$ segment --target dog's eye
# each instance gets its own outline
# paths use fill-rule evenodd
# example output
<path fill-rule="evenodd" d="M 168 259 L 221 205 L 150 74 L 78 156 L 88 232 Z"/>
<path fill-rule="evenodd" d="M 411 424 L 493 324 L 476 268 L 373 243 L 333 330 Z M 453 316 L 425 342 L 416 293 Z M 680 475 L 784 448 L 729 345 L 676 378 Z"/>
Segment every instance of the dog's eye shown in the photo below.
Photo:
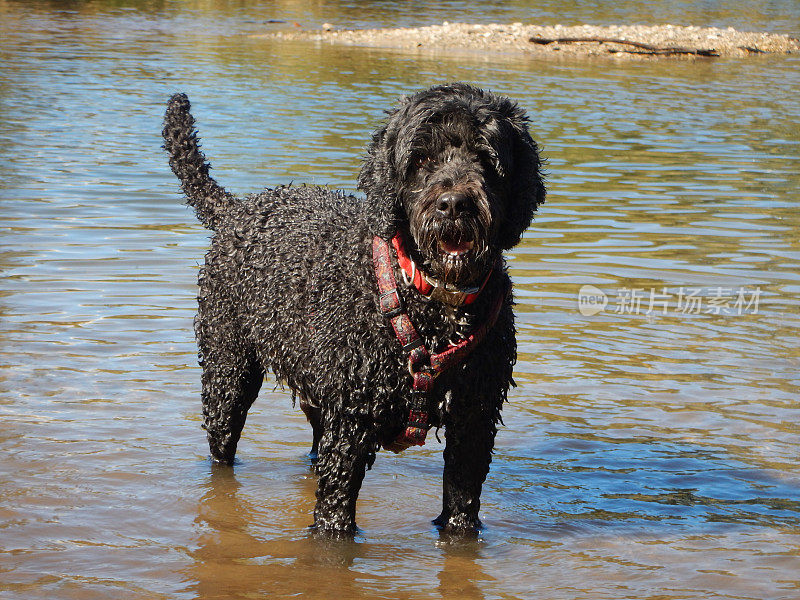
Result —
<path fill-rule="evenodd" d="M 434 165 L 434 160 L 432 157 L 424 155 L 419 155 L 414 158 L 414 163 L 417 168 L 428 168 Z"/>

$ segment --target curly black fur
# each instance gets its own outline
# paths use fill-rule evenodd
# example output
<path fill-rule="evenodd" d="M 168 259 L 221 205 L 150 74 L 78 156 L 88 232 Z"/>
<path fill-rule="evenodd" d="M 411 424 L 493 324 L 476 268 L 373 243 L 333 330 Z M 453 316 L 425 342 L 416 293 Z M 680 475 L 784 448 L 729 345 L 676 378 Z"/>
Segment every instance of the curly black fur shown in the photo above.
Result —
<path fill-rule="evenodd" d="M 537 147 L 528 132 L 525 113 L 511 100 L 464 84 L 437 86 L 403 99 L 374 135 L 358 181 L 366 199 L 312 187 L 281 187 L 236 199 L 209 177 L 209 166 L 199 147 L 187 97 L 178 93 L 169 100 L 163 133 L 170 164 L 201 222 L 215 232 L 199 278 L 199 312 L 195 322 L 202 373 L 203 415 L 212 457 L 231 465 L 246 416 L 268 370 L 296 394 L 313 427 L 318 487 L 313 528 L 326 534 L 347 536 L 355 533 L 355 508 L 360 485 L 378 450 L 395 439 L 405 428 L 411 390 L 407 358 L 380 309 L 370 248 L 374 235 L 388 239 L 398 230 L 404 233 L 413 260 L 432 276 L 463 287 L 483 280 L 501 257 L 501 251 L 515 246 L 545 195 Z M 516 348 L 511 298 L 505 302 L 495 326 L 463 363 L 438 377 L 430 403 L 432 426 L 445 428 L 443 511 L 434 522 L 444 531 L 463 533 L 477 531 L 481 487 L 488 471 L 501 409 L 511 382 Z M 456 308 L 422 297 L 416 290 L 399 285 L 406 310 L 431 351 L 437 351 L 484 320 L 492 302 L 509 282 L 505 270 L 495 270 L 475 303 Z"/>

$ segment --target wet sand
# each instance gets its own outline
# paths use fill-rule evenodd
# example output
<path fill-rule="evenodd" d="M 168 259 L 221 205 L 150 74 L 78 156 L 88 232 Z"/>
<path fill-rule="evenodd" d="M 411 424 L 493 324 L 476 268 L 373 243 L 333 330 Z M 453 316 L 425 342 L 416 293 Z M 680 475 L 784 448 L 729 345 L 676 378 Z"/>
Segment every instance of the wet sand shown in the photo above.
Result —
<path fill-rule="evenodd" d="M 281 39 L 318 41 L 323 43 L 425 50 L 475 50 L 508 53 L 522 53 L 537 57 L 612 57 L 616 59 L 629 59 L 735 57 L 768 54 L 789 54 L 800 53 L 800 41 L 787 35 L 761 32 L 742 32 L 731 28 L 723 29 L 670 25 L 644 26 L 640 25 L 622 26 L 548 26 L 513 24 L 486 24 L 450 23 L 445 21 L 440 25 L 412 28 L 392 28 L 352 30 L 338 29 L 326 23 L 317 31 L 283 31 L 259 35 L 259 37 L 276 37 Z"/>

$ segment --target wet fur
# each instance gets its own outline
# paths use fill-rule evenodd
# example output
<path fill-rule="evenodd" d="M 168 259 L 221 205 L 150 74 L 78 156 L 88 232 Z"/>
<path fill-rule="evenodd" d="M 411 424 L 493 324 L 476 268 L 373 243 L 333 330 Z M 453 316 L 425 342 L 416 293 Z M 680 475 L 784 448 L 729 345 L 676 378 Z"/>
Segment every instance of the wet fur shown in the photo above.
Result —
<path fill-rule="evenodd" d="M 203 418 L 213 459 L 231 465 L 246 417 L 267 371 L 291 388 L 313 425 L 318 485 L 313 530 L 326 535 L 351 536 L 356 531 L 355 510 L 360 485 L 377 452 L 404 430 L 411 395 L 407 359 L 380 308 L 370 248 L 374 235 L 389 239 L 398 229 L 404 232 L 413 259 L 433 276 L 464 286 L 482 280 L 501 256 L 501 251 L 515 246 L 545 195 L 536 144 L 531 140 L 523 111 L 511 101 L 462 83 L 435 87 L 402 99 L 373 137 L 358 180 L 366 199 L 314 187 L 279 187 L 241 198 L 230 195 L 209 176 L 209 165 L 200 150 L 187 97 L 178 93 L 169 100 L 163 133 L 170 164 L 200 221 L 215 232 L 199 278 L 199 310 L 195 323 L 202 374 Z M 437 378 L 430 405 L 432 426 L 445 429 L 443 508 L 435 522 L 444 532 L 469 533 L 479 529 L 480 491 L 488 470 L 501 409 L 512 379 L 516 348 L 511 297 L 506 300 L 496 325 L 465 362 Z M 508 285 L 505 270 L 495 270 L 475 304 L 458 308 L 422 298 L 416 291 L 399 285 L 406 310 L 431 351 L 438 351 L 482 322 L 494 298 Z M 464 212 L 450 219 L 437 210 L 437 200 L 448 190 L 466 197 Z M 442 239 L 452 243 L 474 240 L 474 248 L 458 260 L 439 251 Z"/>

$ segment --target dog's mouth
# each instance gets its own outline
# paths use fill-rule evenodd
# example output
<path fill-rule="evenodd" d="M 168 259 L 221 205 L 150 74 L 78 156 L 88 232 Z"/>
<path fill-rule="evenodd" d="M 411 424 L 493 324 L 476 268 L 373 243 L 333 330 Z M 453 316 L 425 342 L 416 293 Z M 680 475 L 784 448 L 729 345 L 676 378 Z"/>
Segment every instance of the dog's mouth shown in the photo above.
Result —
<path fill-rule="evenodd" d="M 461 240 L 457 241 L 447 240 L 439 240 L 439 249 L 442 255 L 444 261 L 449 262 L 458 261 L 462 261 L 466 256 L 474 247 L 474 241 L 470 240 Z"/>
<path fill-rule="evenodd" d="M 435 251 L 430 253 L 431 260 L 428 266 L 432 268 L 432 274 L 451 284 L 464 285 L 471 279 L 478 275 L 479 265 L 475 263 L 477 255 L 481 252 L 478 240 L 467 231 L 460 229 L 454 231 L 440 232 L 431 246 Z"/>

